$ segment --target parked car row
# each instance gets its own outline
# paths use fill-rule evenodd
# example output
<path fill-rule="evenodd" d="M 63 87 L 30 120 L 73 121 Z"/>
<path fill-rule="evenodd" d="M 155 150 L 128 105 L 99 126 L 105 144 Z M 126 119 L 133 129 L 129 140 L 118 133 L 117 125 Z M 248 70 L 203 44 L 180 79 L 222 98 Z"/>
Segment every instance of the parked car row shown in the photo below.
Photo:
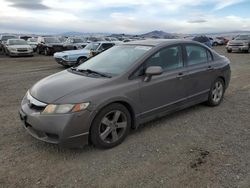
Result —
<path fill-rule="evenodd" d="M 77 50 L 73 50 L 58 52 L 54 54 L 54 59 L 55 57 L 56 62 L 64 66 L 73 66 L 77 64 L 81 64 L 82 63 L 91 57 L 92 57 L 110 48 L 116 44 L 113 42 L 101 41 L 99 42 L 95 42 L 87 44 L 87 45 L 85 48 Z"/>

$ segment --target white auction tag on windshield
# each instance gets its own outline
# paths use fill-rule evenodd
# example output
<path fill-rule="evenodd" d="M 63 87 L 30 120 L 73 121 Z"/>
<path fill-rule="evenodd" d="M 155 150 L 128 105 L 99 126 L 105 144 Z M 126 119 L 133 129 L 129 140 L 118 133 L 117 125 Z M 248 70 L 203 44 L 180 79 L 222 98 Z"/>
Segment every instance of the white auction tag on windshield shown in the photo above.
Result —
<path fill-rule="evenodd" d="M 142 50 L 150 50 L 151 48 L 152 47 L 144 46 L 136 46 L 135 49 Z"/>

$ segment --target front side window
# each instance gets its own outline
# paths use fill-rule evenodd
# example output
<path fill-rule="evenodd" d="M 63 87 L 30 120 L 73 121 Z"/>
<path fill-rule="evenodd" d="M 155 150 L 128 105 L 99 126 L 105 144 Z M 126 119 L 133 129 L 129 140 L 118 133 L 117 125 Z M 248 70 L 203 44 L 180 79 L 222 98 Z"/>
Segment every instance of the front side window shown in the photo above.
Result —
<path fill-rule="evenodd" d="M 161 66 L 163 70 L 171 70 L 179 68 L 184 66 L 183 65 L 182 50 L 180 46 L 176 46 L 172 47 L 168 47 L 161 50 L 151 57 L 146 61 L 146 68 L 150 66 Z"/>
<path fill-rule="evenodd" d="M 207 63 L 208 58 L 207 55 L 207 50 L 204 48 L 200 46 L 194 45 L 188 45 L 186 46 L 187 58 L 187 64 L 189 65 L 193 65 L 198 64 Z"/>

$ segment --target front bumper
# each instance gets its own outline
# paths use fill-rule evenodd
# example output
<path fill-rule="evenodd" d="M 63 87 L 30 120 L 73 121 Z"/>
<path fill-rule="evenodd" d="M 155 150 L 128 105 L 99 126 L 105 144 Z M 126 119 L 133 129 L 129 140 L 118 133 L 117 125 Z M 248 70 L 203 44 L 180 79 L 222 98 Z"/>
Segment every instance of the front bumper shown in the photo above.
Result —
<path fill-rule="evenodd" d="M 29 134 L 37 139 L 48 143 L 57 144 L 64 147 L 68 147 L 72 148 L 81 147 L 88 144 L 88 140 L 89 130 L 91 123 L 91 112 L 87 110 L 75 113 L 60 114 L 46 115 L 41 114 L 37 109 L 32 109 L 27 103 L 23 102 L 21 108 L 19 112 L 20 118 L 23 122 L 23 126 Z"/>
<path fill-rule="evenodd" d="M 23 56 L 33 56 L 33 50 L 31 53 L 30 51 L 26 52 L 14 52 L 10 51 L 9 54 L 11 56 L 16 56 L 14 57 Z"/>
<path fill-rule="evenodd" d="M 66 66 L 72 66 L 76 64 L 76 61 L 69 61 L 62 59 L 64 58 L 55 57 L 55 61 L 59 64 Z"/>
<path fill-rule="evenodd" d="M 226 47 L 227 50 L 236 51 L 237 52 L 248 51 L 249 47 L 247 46 L 232 46 L 230 45 Z"/>

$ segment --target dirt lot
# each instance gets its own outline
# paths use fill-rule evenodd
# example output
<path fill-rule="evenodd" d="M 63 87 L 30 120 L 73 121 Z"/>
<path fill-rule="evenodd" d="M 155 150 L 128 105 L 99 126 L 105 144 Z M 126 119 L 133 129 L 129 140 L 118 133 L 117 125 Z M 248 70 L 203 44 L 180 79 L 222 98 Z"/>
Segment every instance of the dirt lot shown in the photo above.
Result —
<path fill-rule="evenodd" d="M 231 58 L 232 77 L 231 84 L 225 95 L 225 99 L 219 107 L 213 108 L 202 105 L 198 105 L 142 126 L 137 130 L 132 131 L 124 143 L 117 147 L 109 150 L 100 150 L 90 146 L 78 150 L 64 149 L 35 140 L 25 132 L 19 119 L 18 112 L 21 100 L 27 90 L 38 80 L 53 73 L 63 70 L 61 66 L 56 64 L 52 57 L 38 56 L 31 58 L 11 58 L 0 56 L 0 129 L 0 187 L 134 187 L 209 187 L 213 188 L 222 187 L 250 187 L 250 54 L 235 53 L 226 55 L 224 47 L 216 47 L 217 51 Z"/>

